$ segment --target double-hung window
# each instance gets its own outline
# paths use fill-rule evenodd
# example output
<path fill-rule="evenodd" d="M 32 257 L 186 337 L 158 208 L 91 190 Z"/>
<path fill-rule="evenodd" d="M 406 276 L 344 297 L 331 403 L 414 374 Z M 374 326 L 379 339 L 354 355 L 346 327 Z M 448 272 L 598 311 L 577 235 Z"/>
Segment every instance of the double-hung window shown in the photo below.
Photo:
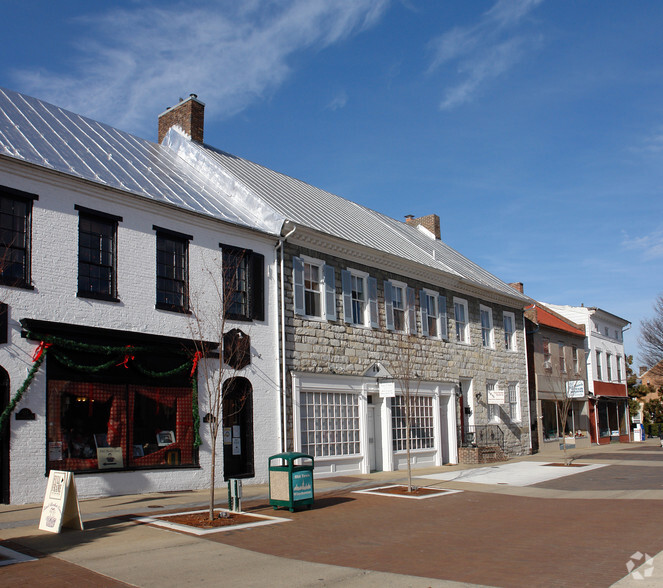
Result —
<path fill-rule="evenodd" d="M 446 297 L 438 295 L 437 293 L 426 290 L 420 290 L 420 301 L 422 332 L 424 336 L 441 339 L 447 339 L 447 322 Z"/>
<path fill-rule="evenodd" d="M 572 345 L 572 352 L 573 370 L 574 374 L 578 374 L 579 372 L 579 362 L 578 349 L 576 345 Z"/>
<path fill-rule="evenodd" d="M 505 349 L 509 351 L 516 351 L 515 320 L 515 314 L 510 312 L 504 312 L 503 315 L 504 335 L 505 343 Z"/>
<path fill-rule="evenodd" d="M 11 286 L 27 288 L 32 288 L 31 281 L 31 225 L 33 202 L 38 196 L 10 188 L 0 186 L 0 283 Z"/>
<path fill-rule="evenodd" d="M 602 372 L 602 354 L 600 350 L 596 350 L 596 370 L 597 380 L 601 381 L 603 379 Z"/>
<path fill-rule="evenodd" d="M 336 321 L 335 271 L 333 266 L 325 264 L 319 260 L 303 256 L 301 257 L 293 257 L 293 273 L 295 314 L 311 318 L 317 318 Z"/>
<path fill-rule="evenodd" d="M 358 326 L 369 326 L 373 328 L 378 328 L 377 283 L 375 278 L 370 277 L 367 273 L 349 269 L 341 271 L 343 300 L 343 316 L 346 323 Z"/>
<path fill-rule="evenodd" d="M 169 310 L 179 312 L 188 312 L 189 307 L 188 266 L 188 246 L 193 237 L 158 227 L 152 227 L 156 232 L 157 249 L 156 270 L 156 309 Z"/>
<path fill-rule="evenodd" d="M 617 382 L 621 383 L 622 381 L 622 373 L 621 360 L 621 356 L 617 355 L 616 358 L 617 378 Z"/>
<path fill-rule="evenodd" d="M 454 313 L 455 319 L 456 341 L 462 343 L 470 343 L 468 313 L 468 305 L 466 300 L 458 298 L 454 298 Z"/>
<path fill-rule="evenodd" d="M 122 217 L 95 211 L 76 205 L 75 209 L 79 212 L 78 282 L 78 296 L 113 301 L 117 301 L 117 231 L 118 223 L 122 221 Z"/>
<path fill-rule="evenodd" d="M 612 354 L 608 353 L 606 353 L 606 365 L 607 381 L 610 382 L 612 381 Z"/>
<path fill-rule="evenodd" d="M 507 386 L 508 394 L 508 400 L 509 414 L 511 421 L 516 422 L 520 421 L 519 391 L 518 382 L 509 382 Z"/>
<path fill-rule="evenodd" d="M 264 256 L 250 250 L 219 244 L 222 249 L 223 287 L 224 310 L 226 318 L 237 320 L 264 320 Z"/>
<path fill-rule="evenodd" d="M 404 333 L 416 334 L 415 293 L 414 289 L 408 287 L 403 283 L 391 281 L 384 281 L 385 310 L 386 320 L 388 330 Z"/>
<path fill-rule="evenodd" d="M 487 404 L 488 420 L 493 422 L 499 420 L 500 413 L 499 404 L 491 402 L 491 397 L 497 392 L 496 388 L 497 384 L 493 381 L 489 381 L 486 383 L 487 399 Z"/>
<path fill-rule="evenodd" d="M 543 363 L 543 367 L 546 369 L 552 369 L 551 353 L 550 348 L 550 342 L 548 338 L 543 338 L 542 341 Z"/>
<path fill-rule="evenodd" d="M 480 305 L 480 313 L 482 337 L 482 343 L 483 347 L 494 348 L 493 325 L 492 309 L 486 306 Z"/>
<path fill-rule="evenodd" d="M 566 373 L 567 369 L 566 364 L 565 347 L 564 342 L 559 342 L 558 346 L 559 350 L 559 359 L 560 373 Z"/>

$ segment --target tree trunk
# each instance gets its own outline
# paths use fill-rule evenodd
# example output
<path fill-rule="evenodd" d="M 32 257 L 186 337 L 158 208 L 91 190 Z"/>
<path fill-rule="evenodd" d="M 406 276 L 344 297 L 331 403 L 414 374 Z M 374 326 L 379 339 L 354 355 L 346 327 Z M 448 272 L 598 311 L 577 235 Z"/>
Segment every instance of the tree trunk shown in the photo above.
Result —
<path fill-rule="evenodd" d="M 212 437 L 211 450 L 211 466 L 210 473 L 211 471 L 209 502 L 209 510 L 208 517 L 210 521 L 214 519 L 214 512 L 215 490 L 215 473 L 216 451 L 216 439 Z"/>

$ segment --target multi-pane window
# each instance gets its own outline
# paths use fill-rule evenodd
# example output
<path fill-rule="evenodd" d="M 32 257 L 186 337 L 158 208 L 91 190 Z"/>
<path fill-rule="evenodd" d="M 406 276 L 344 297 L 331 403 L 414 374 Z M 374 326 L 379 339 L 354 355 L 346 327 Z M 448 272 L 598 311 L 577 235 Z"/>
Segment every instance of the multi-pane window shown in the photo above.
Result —
<path fill-rule="evenodd" d="M 117 300 L 116 273 L 117 240 L 116 239 L 118 222 L 123 220 L 119 217 L 95 212 L 76 206 L 79 213 L 79 243 L 78 266 L 78 296 L 108 300 Z"/>
<path fill-rule="evenodd" d="M 264 256 L 253 251 L 220 244 L 223 254 L 223 284 L 224 310 L 227 318 L 238 320 L 264 320 Z"/>
<path fill-rule="evenodd" d="M 512 421 L 520 421 L 519 398 L 519 393 L 518 384 L 514 382 L 510 382 L 508 385 L 508 398 L 509 416 Z"/>
<path fill-rule="evenodd" d="M 7 285 L 21 287 L 31 287 L 31 279 L 30 256 L 32 201 L 36 196 L 26 194 L 26 198 L 18 196 L 18 191 L 0 187 L 0 283 Z"/>
<path fill-rule="evenodd" d="M 505 344 L 505 349 L 511 351 L 516 350 L 515 331 L 515 317 L 514 313 L 504 312 L 503 315 L 504 330 Z"/>
<path fill-rule="evenodd" d="M 607 381 L 610 382 L 612 381 L 612 356 L 610 353 L 606 353 L 606 365 Z"/>
<path fill-rule="evenodd" d="M 602 374 L 602 356 L 601 351 L 597 350 L 596 353 L 596 373 L 598 381 L 603 379 Z"/>
<path fill-rule="evenodd" d="M 495 391 L 496 387 L 496 382 L 487 382 L 486 386 L 488 402 L 487 404 L 488 420 L 491 421 L 499 420 L 499 405 L 490 402 L 490 398 Z"/>
<path fill-rule="evenodd" d="M 622 373 L 621 360 L 621 356 L 616 356 L 617 379 L 617 382 L 621 383 L 622 381 Z"/>
<path fill-rule="evenodd" d="M 427 319 L 428 335 L 431 337 L 439 337 L 438 328 L 438 298 L 434 295 L 426 294 L 425 299 L 427 314 Z"/>
<path fill-rule="evenodd" d="M 392 298 L 393 310 L 394 330 L 399 331 L 405 331 L 405 293 L 403 287 L 392 284 Z"/>
<path fill-rule="evenodd" d="M 572 352 L 573 370 L 574 374 L 580 373 L 579 372 L 579 362 L 578 349 L 576 345 L 572 345 Z"/>
<path fill-rule="evenodd" d="M 312 263 L 304 262 L 304 298 L 305 314 L 309 316 L 322 316 L 321 291 L 321 266 Z"/>
<path fill-rule="evenodd" d="M 188 244 L 191 237 L 154 227 L 157 232 L 157 277 L 156 308 L 184 312 L 188 312 Z"/>
<path fill-rule="evenodd" d="M 351 277 L 352 320 L 354 324 L 362 325 L 365 324 L 366 306 L 366 288 L 365 284 L 366 280 L 363 276 L 353 275 Z"/>
<path fill-rule="evenodd" d="M 480 307 L 480 314 L 482 338 L 482 346 L 492 348 L 493 346 L 493 329 L 492 310 L 489 308 L 482 305 Z"/>
<path fill-rule="evenodd" d="M 454 298 L 454 310 L 456 334 L 456 340 L 461 343 L 469 343 L 469 334 L 468 311 L 467 301 L 460 299 Z"/>
<path fill-rule="evenodd" d="M 356 455 L 361 453 L 360 441 L 358 396 L 354 394 L 325 392 L 302 392 L 300 396 L 301 424 L 301 442 L 302 452 L 317 457 Z"/>
<path fill-rule="evenodd" d="M 410 449 L 429 449 L 434 447 L 434 434 L 433 405 L 431 397 L 411 395 L 409 400 L 410 444 Z M 393 451 L 405 451 L 407 447 L 406 433 L 407 429 L 406 396 L 399 395 L 391 399 L 392 425 Z"/>
<path fill-rule="evenodd" d="M 544 367 L 548 369 L 552 368 L 551 356 L 550 347 L 550 342 L 548 338 L 542 338 L 543 363 Z"/>
<path fill-rule="evenodd" d="M 566 373 L 567 370 L 566 363 L 565 347 L 564 342 L 559 342 L 558 346 L 559 350 L 559 359 L 560 373 Z"/>

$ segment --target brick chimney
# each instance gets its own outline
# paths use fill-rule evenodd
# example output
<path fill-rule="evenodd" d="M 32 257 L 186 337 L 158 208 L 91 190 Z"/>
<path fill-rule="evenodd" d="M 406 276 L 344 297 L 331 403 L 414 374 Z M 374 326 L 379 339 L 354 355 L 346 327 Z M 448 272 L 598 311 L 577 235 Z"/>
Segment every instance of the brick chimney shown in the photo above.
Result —
<path fill-rule="evenodd" d="M 158 117 L 158 142 L 161 143 L 170 128 L 177 125 L 183 129 L 185 133 L 189 135 L 192 141 L 203 143 L 204 125 L 204 103 L 198 100 L 196 94 L 190 94 L 189 98 L 183 99 L 174 107 L 170 107 Z"/>
<path fill-rule="evenodd" d="M 435 214 L 431 214 L 423 217 L 416 218 L 412 215 L 405 215 L 406 223 L 413 226 L 417 226 L 421 225 L 433 234 L 437 240 L 441 240 L 440 224 L 440 220 L 439 216 Z"/>
<path fill-rule="evenodd" d="M 524 284 L 521 282 L 517 282 L 513 283 L 509 283 L 508 285 L 520 292 L 522 294 L 524 294 Z"/>

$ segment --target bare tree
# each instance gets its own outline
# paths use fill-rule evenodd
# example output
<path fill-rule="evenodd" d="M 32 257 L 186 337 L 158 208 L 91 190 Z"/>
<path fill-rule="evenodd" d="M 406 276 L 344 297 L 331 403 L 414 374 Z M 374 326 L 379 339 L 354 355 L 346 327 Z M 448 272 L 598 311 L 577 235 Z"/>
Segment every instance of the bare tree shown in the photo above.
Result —
<path fill-rule="evenodd" d="M 216 479 L 216 462 L 219 432 L 223 427 L 225 398 L 233 389 L 227 384 L 238 371 L 247 365 L 246 358 L 250 351 L 246 344 L 250 339 L 237 334 L 238 330 L 229 329 L 229 322 L 237 309 L 238 305 L 247 304 L 246 291 L 243 285 L 246 276 L 241 276 L 241 268 L 244 267 L 242 255 L 223 256 L 223 262 L 218 257 L 211 261 L 203 260 L 202 281 L 201 290 L 192 292 L 190 298 L 190 331 L 195 347 L 195 361 L 204 363 L 202 386 L 207 414 L 204 420 L 208 427 L 211 449 L 208 516 L 211 521 L 214 517 L 214 510 Z M 246 398 L 235 398 L 230 411 L 240 411 Z"/>
<path fill-rule="evenodd" d="M 413 335 L 399 334 L 397 346 L 397 355 L 393 363 L 396 380 L 400 387 L 403 399 L 403 413 L 400 417 L 404 419 L 404 424 L 408 482 L 408 492 L 413 492 L 411 460 L 412 435 L 415 413 L 415 407 L 421 381 L 419 375 L 415 372 L 416 352 L 414 345 L 416 339 Z"/>
<path fill-rule="evenodd" d="M 659 294 L 653 306 L 654 312 L 653 316 L 647 319 L 641 321 L 640 337 L 639 342 L 641 352 L 640 356 L 642 360 L 650 369 L 656 375 L 663 375 L 663 294 Z"/>

